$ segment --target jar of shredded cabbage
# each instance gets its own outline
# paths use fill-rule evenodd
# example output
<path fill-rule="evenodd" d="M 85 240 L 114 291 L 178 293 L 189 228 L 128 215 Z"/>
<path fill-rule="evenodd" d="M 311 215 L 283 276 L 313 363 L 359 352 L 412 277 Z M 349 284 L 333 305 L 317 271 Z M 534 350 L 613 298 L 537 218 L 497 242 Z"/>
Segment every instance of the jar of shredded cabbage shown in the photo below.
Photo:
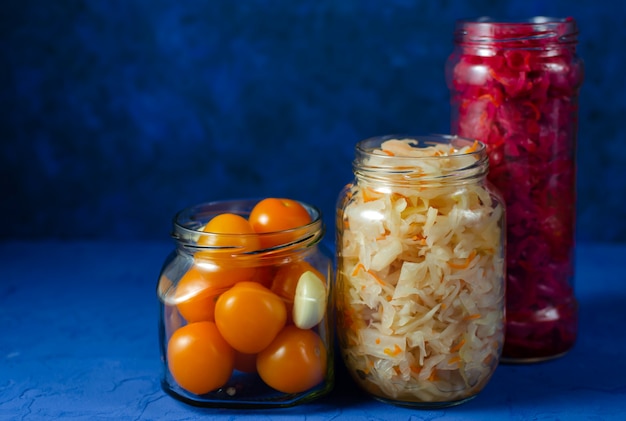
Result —
<path fill-rule="evenodd" d="M 455 35 L 455 48 L 448 61 L 446 69 L 452 104 L 452 132 L 484 141 L 490 160 L 489 179 L 503 194 L 507 208 L 507 257 L 506 336 L 502 360 L 506 362 L 536 362 L 557 357 L 567 352 L 574 345 L 577 334 L 577 303 L 574 295 L 575 191 L 578 96 L 583 77 L 583 64 L 576 51 L 578 29 L 574 19 L 554 19 L 541 17 L 518 22 L 498 22 L 487 18 L 457 21 Z"/>
<path fill-rule="evenodd" d="M 498 364 L 504 338 L 504 207 L 499 195 L 486 180 L 489 162 L 482 142 L 451 136 L 399 137 L 387 136 L 368 139 L 357 144 L 353 169 L 356 179 L 341 191 L 338 202 L 337 225 L 337 267 L 336 302 L 339 345 L 346 367 L 357 384 L 374 398 L 391 404 L 414 407 L 444 407 L 462 403 L 474 397 L 484 388 Z"/>

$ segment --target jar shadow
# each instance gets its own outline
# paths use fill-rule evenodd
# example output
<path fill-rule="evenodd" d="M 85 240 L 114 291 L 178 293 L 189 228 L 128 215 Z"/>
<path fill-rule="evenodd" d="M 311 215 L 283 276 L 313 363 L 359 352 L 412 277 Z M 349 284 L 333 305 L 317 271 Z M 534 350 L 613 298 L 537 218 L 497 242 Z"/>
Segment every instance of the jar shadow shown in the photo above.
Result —
<path fill-rule="evenodd" d="M 626 335 L 622 334 L 626 321 L 626 292 L 608 295 L 580 297 L 580 324 L 578 341 L 570 352 L 558 359 L 532 364 L 500 364 L 491 380 L 476 398 L 456 407 L 440 411 L 453 411 L 459 414 L 479 412 L 485 414 L 527 412 L 559 412 L 584 414 L 595 408 L 597 413 L 611 412 L 611 405 L 622 401 L 626 395 L 626 381 L 619 373 L 626 373 L 626 361 L 622 354 L 626 346 Z M 335 386 L 329 394 L 313 402 L 288 408 L 255 410 L 233 410 L 211 409 L 195 407 L 191 409 L 199 414 L 248 415 L 255 413 L 270 416 L 309 416 L 313 414 L 340 415 L 345 411 L 357 408 L 359 412 L 381 411 L 381 404 L 361 390 L 352 379 L 340 358 L 335 354 Z M 389 412 L 400 413 L 406 409 L 389 406 Z"/>
<path fill-rule="evenodd" d="M 626 381 L 623 376 L 616 373 L 626 373 L 626 360 L 623 356 L 623 352 L 626 348 L 626 336 L 622 334 L 626 321 L 626 291 L 615 294 L 607 294 L 595 296 L 579 297 L 580 306 L 578 339 L 574 347 L 562 357 L 540 363 L 520 365 L 510 364 L 501 364 L 485 389 L 474 401 L 468 403 L 465 408 L 476 410 L 504 407 L 510 410 L 519 407 L 562 409 L 572 413 L 589 409 L 592 405 L 611 409 L 610 403 L 624 400 L 626 396 Z"/>

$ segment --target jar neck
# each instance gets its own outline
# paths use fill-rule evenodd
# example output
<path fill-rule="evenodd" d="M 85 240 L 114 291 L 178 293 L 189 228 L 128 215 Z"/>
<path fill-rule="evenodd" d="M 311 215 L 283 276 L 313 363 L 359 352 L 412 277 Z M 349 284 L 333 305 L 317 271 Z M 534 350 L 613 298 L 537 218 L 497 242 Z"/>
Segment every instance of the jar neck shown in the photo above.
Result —
<path fill-rule="evenodd" d="M 253 234 L 227 234 L 204 232 L 203 227 L 214 217 L 223 213 L 233 213 L 247 218 L 257 200 L 234 200 L 221 202 L 206 203 L 187 208 L 179 212 L 174 218 L 171 236 L 176 242 L 177 249 L 183 254 L 195 255 L 199 252 L 205 257 L 216 260 L 237 258 L 242 260 L 269 261 L 273 262 L 277 259 L 289 258 L 295 254 L 306 254 L 314 251 L 323 237 L 325 229 L 320 211 L 315 207 L 302 203 L 311 216 L 311 222 L 304 226 L 282 231 Z M 264 244 L 277 244 L 270 247 L 250 249 L 237 244 L 251 244 L 243 237 L 255 237 L 255 243 Z M 216 246 L 210 244 L 234 244 Z"/>
<path fill-rule="evenodd" d="M 566 49 L 574 50 L 578 40 L 578 28 L 576 22 L 573 18 L 563 18 L 565 19 L 542 17 L 535 17 L 527 20 L 504 22 L 496 21 L 487 17 L 471 20 L 460 20 L 456 22 L 454 37 L 455 43 L 460 46 L 468 48 L 478 48 L 517 49 L 545 50 Z"/>
<path fill-rule="evenodd" d="M 353 162 L 353 171 L 358 182 L 370 184 L 377 184 L 406 187 L 414 186 L 427 187 L 479 182 L 483 181 L 487 175 L 489 163 L 485 145 L 477 141 L 456 136 L 440 136 L 407 137 L 388 136 L 371 138 L 357 144 L 355 160 Z M 414 155 L 419 155 L 420 151 L 424 151 L 424 156 L 407 156 L 389 155 L 381 152 L 381 145 L 386 141 L 392 139 L 399 139 L 410 142 Z"/>

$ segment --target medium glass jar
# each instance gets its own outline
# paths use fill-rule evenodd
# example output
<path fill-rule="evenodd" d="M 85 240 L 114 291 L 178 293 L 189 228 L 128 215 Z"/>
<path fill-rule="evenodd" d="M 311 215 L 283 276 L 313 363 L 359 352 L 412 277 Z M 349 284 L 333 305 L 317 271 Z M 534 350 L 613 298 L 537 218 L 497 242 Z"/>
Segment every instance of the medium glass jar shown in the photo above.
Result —
<path fill-rule="evenodd" d="M 573 288 L 574 280 L 576 153 L 578 96 L 583 77 L 583 64 L 576 51 L 578 29 L 573 19 L 554 19 L 540 17 L 518 22 L 497 22 L 488 18 L 457 21 L 455 35 L 455 47 L 446 64 L 447 79 L 451 91 L 452 133 L 481 140 L 486 144 L 490 160 L 489 180 L 503 193 L 507 209 L 507 313 L 506 336 L 502 360 L 506 362 L 533 362 L 557 357 L 565 353 L 574 345 L 577 334 L 577 305 Z"/>
<path fill-rule="evenodd" d="M 162 386 L 167 393 L 183 401 L 199 406 L 239 408 L 254 407 L 287 407 L 313 400 L 329 392 L 333 386 L 333 339 L 331 295 L 332 260 L 319 249 L 324 227 L 320 213 L 315 207 L 299 202 L 310 216 L 310 223 L 300 227 L 273 233 L 255 234 L 220 234 L 204 231 L 204 227 L 220 215 L 231 214 L 247 218 L 258 200 L 237 200 L 202 204 L 185 209 L 175 216 L 172 235 L 177 245 L 165 262 L 158 281 L 160 350 L 163 366 Z"/>
<path fill-rule="evenodd" d="M 356 383 L 376 399 L 396 405 L 415 407 L 441 407 L 459 404 L 473 398 L 488 382 L 498 363 L 504 336 L 504 207 L 498 194 L 486 180 L 488 161 L 484 145 L 477 141 L 447 136 L 399 137 L 388 136 L 368 139 L 357 144 L 353 170 L 356 179 L 339 194 L 336 224 L 337 279 L 336 283 L 337 333 L 344 362 Z"/>

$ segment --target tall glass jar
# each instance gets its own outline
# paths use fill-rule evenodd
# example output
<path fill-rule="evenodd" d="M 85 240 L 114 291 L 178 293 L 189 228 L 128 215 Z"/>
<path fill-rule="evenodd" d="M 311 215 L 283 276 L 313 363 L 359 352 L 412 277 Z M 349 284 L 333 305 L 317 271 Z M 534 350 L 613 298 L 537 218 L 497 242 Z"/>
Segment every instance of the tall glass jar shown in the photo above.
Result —
<path fill-rule="evenodd" d="M 447 80 L 451 91 L 452 133 L 481 140 L 486 144 L 490 160 L 489 178 L 503 194 L 507 208 L 507 320 L 503 362 L 533 362 L 557 357 L 565 353 L 574 345 L 577 334 L 577 304 L 573 289 L 574 278 L 576 153 L 578 96 L 583 77 L 583 63 L 576 53 L 578 29 L 574 19 L 555 19 L 540 17 L 518 22 L 498 22 L 487 18 L 457 21 L 454 50 L 446 65 Z"/>
<path fill-rule="evenodd" d="M 160 351 L 163 365 L 162 386 L 167 393 L 181 400 L 198 406 L 239 408 L 254 407 L 286 407 L 310 401 L 328 393 L 333 388 L 333 336 L 331 294 L 332 260 L 318 248 L 324 232 L 321 214 L 315 207 L 299 202 L 310 216 L 310 223 L 293 229 L 261 234 L 217 234 L 229 230 L 205 230 L 206 225 L 224 215 L 237 215 L 219 223 L 238 224 L 237 217 L 248 218 L 258 200 L 237 200 L 201 204 L 181 211 L 174 218 L 173 235 L 176 247 L 164 263 L 158 283 Z"/>
<path fill-rule="evenodd" d="M 346 366 L 357 384 L 376 399 L 392 404 L 414 407 L 441 407 L 459 404 L 472 398 L 486 385 L 498 363 L 504 336 L 504 207 L 498 194 L 486 180 L 488 161 L 484 145 L 477 141 L 447 136 L 403 137 L 386 136 L 368 139 L 357 144 L 353 168 L 355 179 L 339 194 L 336 224 L 337 281 L 336 286 L 337 330 L 340 349 Z"/>

